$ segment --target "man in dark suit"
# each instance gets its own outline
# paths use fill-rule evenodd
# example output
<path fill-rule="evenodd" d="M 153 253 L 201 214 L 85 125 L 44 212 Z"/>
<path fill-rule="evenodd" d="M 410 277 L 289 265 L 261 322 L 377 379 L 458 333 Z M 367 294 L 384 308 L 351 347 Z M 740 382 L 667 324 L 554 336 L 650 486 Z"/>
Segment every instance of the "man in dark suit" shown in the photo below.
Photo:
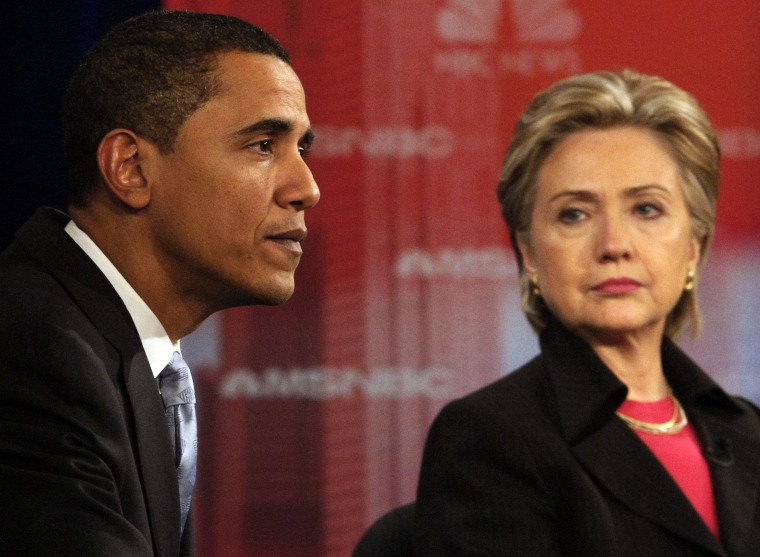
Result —
<path fill-rule="evenodd" d="M 179 341 L 214 311 L 239 305 L 284 303 L 291 295 L 305 231 L 304 211 L 317 203 L 320 193 L 303 158 L 312 141 L 303 90 L 284 50 L 269 34 L 236 18 L 184 12 L 155 12 L 137 17 L 114 28 L 87 54 L 71 81 L 64 108 L 64 136 L 73 182 L 68 215 L 51 209 L 39 209 L 0 258 L 0 553 L 14 555 L 191 556 L 193 524 L 188 516 L 189 496 L 181 506 L 177 464 L 187 447 L 171 437 L 158 377 L 180 350 Z"/>

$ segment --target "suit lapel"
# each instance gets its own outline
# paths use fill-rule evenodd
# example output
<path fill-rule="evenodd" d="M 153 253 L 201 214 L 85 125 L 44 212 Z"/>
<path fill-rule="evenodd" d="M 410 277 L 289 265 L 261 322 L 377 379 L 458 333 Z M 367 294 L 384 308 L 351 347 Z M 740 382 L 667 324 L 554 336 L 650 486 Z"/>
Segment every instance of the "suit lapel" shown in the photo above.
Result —
<path fill-rule="evenodd" d="M 750 405 L 738 402 L 730 397 L 671 342 L 666 340 L 663 345 L 663 363 L 668 380 L 682 403 L 697 433 L 710 469 L 722 540 L 728 553 L 732 555 L 743 555 L 751 531 L 754 526 L 755 513 L 760 495 L 760 478 L 757 473 L 760 468 L 760 426 L 757 414 Z"/>
<path fill-rule="evenodd" d="M 140 340 L 127 309 L 109 282 L 92 261 L 63 230 L 70 217 L 54 210 L 40 210 L 17 235 L 20 241 L 31 255 L 50 270 L 67 290 L 75 301 L 106 339 L 121 355 L 124 387 L 127 393 L 135 428 L 137 459 L 143 483 L 144 495 L 156 556 L 179 554 L 180 520 L 179 497 L 170 439 L 165 426 L 165 415 L 159 392 Z"/>
<path fill-rule="evenodd" d="M 541 348 L 554 389 L 562 432 L 577 460 L 609 494 L 631 510 L 678 536 L 691 541 L 720 556 L 726 555 L 723 550 L 680 489 L 659 461 L 646 446 L 614 413 L 626 397 L 627 389 L 601 361 L 589 346 L 570 333 L 561 324 L 555 322 L 541 334 Z"/>
<path fill-rule="evenodd" d="M 710 413 L 699 414 L 697 421 L 697 430 L 704 446 L 712 477 L 721 536 L 729 554 L 738 555 L 742 553 L 754 523 L 760 488 L 760 479 L 757 474 L 760 469 L 760 435 L 754 413 L 749 410 L 742 416 L 724 414 L 720 417 Z"/>
<path fill-rule="evenodd" d="M 144 486 L 144 491 L 157 555 L 175 555 L 179 554 L 180 522 L 179 493 L 176 472 L 173 466 L 173 454 L 165 425 L 165 414 L 156 383 L 144 352 L 140 350 L 130 359 L 125 359 L 125 374 L 127 387 L 134 417 L 138 451 Z"/>
<path fill-rule="evenodd" d="M 572 451 L 584 468 L 619 501 L 638 514 L 679 536 L 712 551 L 717 555 L 725 555 L 720 545 L 701 519 L 683 493 L 658 460 L 628 427 L 620 419 L 614 418 L 572 447 Z"/>

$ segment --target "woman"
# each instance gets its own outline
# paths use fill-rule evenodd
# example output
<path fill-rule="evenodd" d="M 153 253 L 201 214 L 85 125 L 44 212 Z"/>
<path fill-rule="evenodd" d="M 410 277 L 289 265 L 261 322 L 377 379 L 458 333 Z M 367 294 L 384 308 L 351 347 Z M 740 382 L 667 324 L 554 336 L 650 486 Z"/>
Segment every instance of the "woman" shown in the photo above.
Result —
<path fill-rule="evenodd" d="M 593 73 L 564 79 L 536 97 L 520 118 L 501 172 L 498 193 L 520 270 L 524 311 L 540 337 L 540 355 L 507 377 L 444 408 L 431 428 L 424 455 L 418 492 L 415 542 L 418 555 L 536 556 L 760 556 L 760 421 L 755 407 L 742 399 L 729 397 L 672 342 L 687 322 L 699 328 L 696 289 L 700 267 L 713 234 L 719 175 L 719 151 L 714 131 L 693 97 L 662 79 L 625 71 Z"/>

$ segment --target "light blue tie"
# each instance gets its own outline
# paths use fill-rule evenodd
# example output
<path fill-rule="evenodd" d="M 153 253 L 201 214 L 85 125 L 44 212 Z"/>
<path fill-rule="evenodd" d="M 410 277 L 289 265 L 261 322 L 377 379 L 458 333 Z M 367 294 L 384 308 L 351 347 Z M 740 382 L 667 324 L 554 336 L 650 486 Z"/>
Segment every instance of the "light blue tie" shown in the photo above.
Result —
<path fill-rule="evenodd" d="M 196 471 L 198 450 L 197 441 L 197 425 L 195 409 L 196 398 L 192 378 L 189 369 L 179 352 L 175 351 L 171 361 L 159 376 L 159 386 L 164 403 L 167 423 L 174 448 L 180 497 L 181 517 L 181 528 L 183 532 L 191 503 L 192 493 L 196 478 Z"/>

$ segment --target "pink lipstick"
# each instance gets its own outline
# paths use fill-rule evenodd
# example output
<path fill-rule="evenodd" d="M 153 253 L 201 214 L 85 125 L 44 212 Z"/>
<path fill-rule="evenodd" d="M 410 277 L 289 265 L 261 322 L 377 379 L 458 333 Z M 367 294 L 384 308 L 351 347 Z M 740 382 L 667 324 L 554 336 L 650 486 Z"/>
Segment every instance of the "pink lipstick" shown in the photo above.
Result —
<path fill-rule="evenodd" d="M 595 291 L 606 294 L 623 294 L 632 292 L 642 286 L 641 283 L 633 279 L 625 277 L 620 278 L 615 278 L 606 280 L 593 287 Z"/>

